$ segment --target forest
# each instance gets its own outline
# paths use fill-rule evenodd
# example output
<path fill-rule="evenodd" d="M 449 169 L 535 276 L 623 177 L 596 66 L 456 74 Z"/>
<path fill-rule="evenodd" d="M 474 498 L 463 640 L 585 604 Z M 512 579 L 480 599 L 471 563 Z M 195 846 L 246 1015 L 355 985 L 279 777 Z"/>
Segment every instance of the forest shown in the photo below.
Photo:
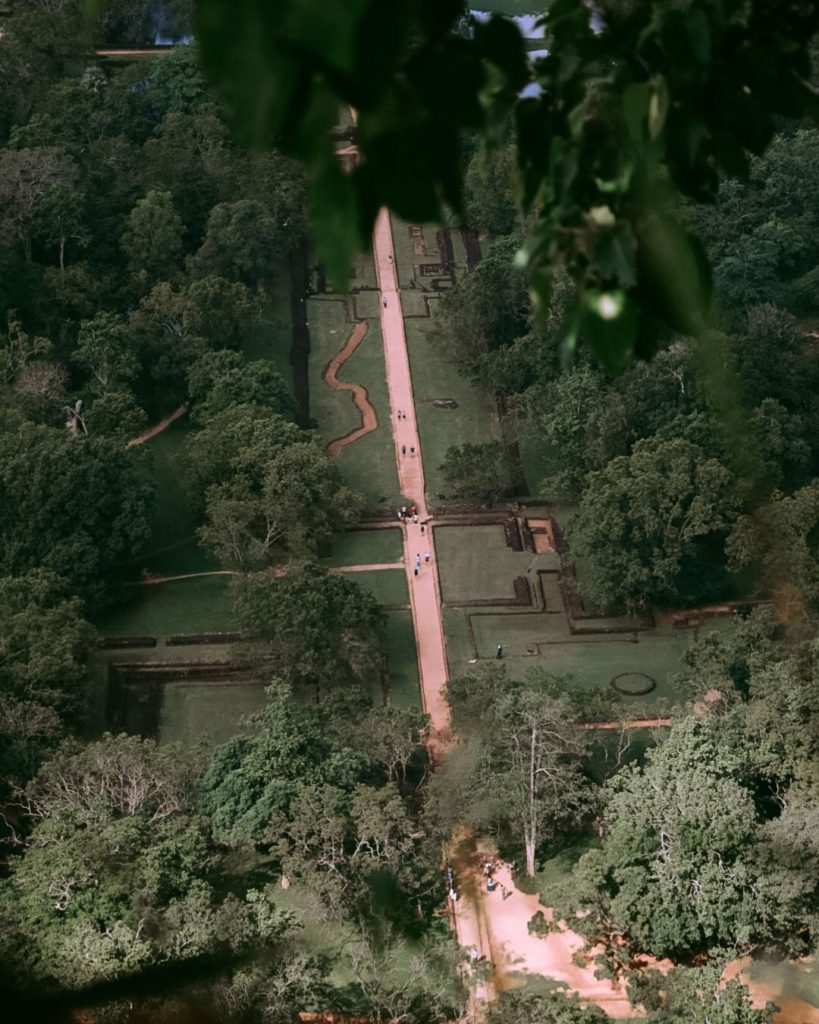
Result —
<path fill-rule="evenodd" d="M 540 265 L 520 258 L 556 196 L 532 187 L 525 117 L 511 124 L 520 55 L 503 29 L 470 27 L 459 4 L 406 3 L 406 37 L 367 72 L 379 89 L 427 31 L 479 93 L 465 47 L 472 38 L 495 75 L 483 113 L 447 123 L 458 142 L 442 142 L 441 123 L 410 123 L 441 156 L 435 171 L 412 155 L 403 171 L 365 116 L 359 127 L 365 183 L 352 213 L 327 127 L 361 82 L 327 73 L 333 106 L 291 95 L 293 119 L 267 117 L 265 146 L 247 146 L 247 118 L 235 115 L 249 82 L 214 57 L 218 4 L 108 2 L 91 22 L 79 0 L 16 0 L 0 35 L 0 710 L 0 962 L 10 1020 L 146 1021 L 297 1022 L 303 1012 L 416 1024 L 460 1020 L 474 1014 L 476 986 L 492 968 L 452 940 L 451 838 L 468 828 L 516 867 L 517 888 L 541 900 L 527 933 L 546 940 L 564 920 L 589 944 L 599 977 L 615 980 L 648 1024 L 768 1024 L 781 1018 L 723 971 L 740 957 L 782 963 L 815 956 L 819 941 L 819 668 L 816 626 L 819 574 L 819 131 L 798 102 L 771 102 L 771 133 L 706 186 L 662 193 L 682 237 L 698 239 L 714 285 L 707 324 L 640 307 L 641 328 L 600 337 L 609 291 L 595 284 L 595 313 L 579 312 L 593 271 L 618 281 L 627 307 L 643 301 L 648 271 L 625 243 L 600 244 L 585 264 L 580 227 L 550 258 L 548 291 Z M 328 561 L 328 553 L 380 515 L 329 448 L 297 379 L 292 310 L 306 299 L 304 268 L 327 267 L 334 291 L 359 299 L 365 285 L 334 280 L 382 201 L 410 223 L 434 220 L 425 178 L 415 199 L 407 177 L 447 177 L 450 161 L 463 188 L 438 189 L 443 227 L 479 238 L 481 259 L 436 296 L 427 334 L 453 374 L 500 409 L 496 432 L 449 438 L 439 471 L 455 511 L 545 507 L 560 525 L 578 596 L 590 617 L 657 619 L 719 604 L 735 613 L 685 639 L 659 729 L 633 728 L 608 684 L 590 691 L 540 663 L 525 672 L 493 655 L 456 662 L 451 634 L 445 696 L 453 737 L 439 761 L 424 698 L 393 700 L 391 614 L 397 607 Z M 101 624 L 132 602 L 167 526 L 155 451 L 143 441 L 168 416 L 185 423 L 173 472 L 204 574 L 228 577 L 233 670 L 264 678 L 261 703 L 225 741 L 162 742 L 137 730 L 100 728 L 93 660 L 111 639 Z M 504 990 L 485 1013 L 489 1024 L 591 1024 L 607 1014 L 558 985 Z M 567 0 L 551 5 L 548 41 L 571 47 L 583 6 Z M 635 2 L 630 8 L 690 18 L 691 39 L 717 3 Z M 607 206 L 583 193 L 595 234 L 632 215 L 627 193 Z M 330 68 L 347 60 L 327 18 L 304 0 Z M 161 37 L 180 44 L 151 59 L 108 61 L 94 49 L 151 46 Z M 602 2 L 616 53 L 633 24 Z M 815 29 L 796 49 L 819 85 Z M 332 171 L 306 140 L 312 132 L 330 147 Z M 582 98 L 589 108 L 604 91 L 600 72 Z M 673 147 L 663 156 L 670 180 L 680 171 Z M 391 22 L 364 26 L 377 43 Z M 350 3 L 350 25 L 371 8 Z"/>

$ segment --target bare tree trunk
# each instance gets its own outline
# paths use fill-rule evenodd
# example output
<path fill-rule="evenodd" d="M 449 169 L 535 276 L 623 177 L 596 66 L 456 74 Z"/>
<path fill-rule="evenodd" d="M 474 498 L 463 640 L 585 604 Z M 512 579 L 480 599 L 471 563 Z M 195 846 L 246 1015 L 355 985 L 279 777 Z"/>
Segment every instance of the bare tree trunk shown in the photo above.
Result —
<path fill-rule="evenodd" d="M 528 803 L 529 804 L 528 825 L 525 831 L 526 871 L 527 877 L 534 877 L 535 873 L 536 821 L 535 793 L 536 779 L 535 767 L 537 730 L 533 728 L 531 732 L 530 745 L 530 751 Z"/>
<path fill-rule="evenodd" d="M 526 875 L 531 878 L 535 876 L 535 844 L 534 837 L 527 834 L 525 841 L 526 871 Z"/>
<path fill-rule="evenodd" d="M 65 238 L 64 236 L 60 238 L 59 255 L 59 259 L 60 269 L 63 273 L 65 269 L 64 261 L 65 243 Z"/>

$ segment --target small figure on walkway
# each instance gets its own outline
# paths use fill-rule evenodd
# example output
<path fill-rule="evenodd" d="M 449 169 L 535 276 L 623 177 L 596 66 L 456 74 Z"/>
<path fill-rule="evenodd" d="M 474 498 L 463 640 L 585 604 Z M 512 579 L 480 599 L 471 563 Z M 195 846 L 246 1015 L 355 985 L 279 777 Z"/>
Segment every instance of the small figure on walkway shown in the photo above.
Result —
<path fill-rule="evenodd" d="M 385 297 L 383 300 L 383 305 L 385 309 L 387 306 L 387 300 Z"/>
<path fill-rule="evenodd" d="M 491 875 L 487 880 L 487 892 L 492 892 L 496 890 L 497 884 L 494 879 Z"/>
<path fill-rule="evenodd" d="M 411 456 L 414 456 L 415 454 L 415 447 L 413 446 L 411 446 L 410 450 Z"/>
<path fill-rule="evenodd" d="M 406 445 L 402 445 L 401 452 L 402 456 L 406 456 Z"/>
<path fill-rule="evenodd" d="M 480 958 L 480 952 L 477 946 L 472 946 L 470 950 L 470 958 L 473 963 L 476 963 Z"/>
<path fill-rule="evenodd" d="M 454 888 L 450 888 L 449 895 L 450 900 L 454 903 L 457 902 L 458 896 L 456 891 Z"/>
<path fill-rule="evenodd" d="M 401 509 L 402 517 L 406 519 L 407 513 L 407 507 L 402 505 Z"/>
<path fill-rule="evenodd" d="M 398 508 L 397 511 L 397 517 L 400 522 L 403 518 L 402 513 L 400 508 Z"/>
<path fill-rule="evenodd" d="M 415 512 L 412 516 L 412 520 L 413 524 L 417 524 L 418 522 L 418 516 Z"/>
<path fill-rule="evenodd" d="M 502 659 L 503 655 L 504 647 L 503 643 L 498 643 L 496 651 L 496 659 Z"/>
<path fill-rule="evenodd" d="M 397 419 L 400 420 L 401 420 L 402 416 L 402 411 L 399 409 L 397 412 Z"/>
<path fill-rule="evenodd" d="M 428 550 L 425 554 L 424 559 L 427 564 L 429 564 L 431 559 L 431 554 Z"/>
<path fill-rule="evenodd" d="M 420 532 L 423 534 L 425 531 L 425 526 L 422 522 L 420 529 Z"/>
<path fill-rule="evenodd" d="M 414 503 L 410 508 L 411 515 L 415 516 L 417 513 L 417 507 Z"/>
<path fill-rule="evenodd" d="M 502 901 L 504 901 L 512 895 L 512 891 L 503 885 L 502 886 Z"/>
<path fill-rule="evenodd" d="M 414 570 L 414 576 L 418 577 L 419 573 L 419 569 L 420 569 L 419 565 L 415 565 Z"/>

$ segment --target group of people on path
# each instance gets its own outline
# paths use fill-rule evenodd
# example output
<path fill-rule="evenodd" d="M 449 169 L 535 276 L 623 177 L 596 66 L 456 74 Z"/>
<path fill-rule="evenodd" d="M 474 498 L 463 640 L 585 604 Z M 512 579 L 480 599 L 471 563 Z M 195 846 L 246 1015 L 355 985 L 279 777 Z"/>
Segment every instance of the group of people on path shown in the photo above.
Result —
<path fill-rule="evenodd" d="M 501 865 L 496 858 L 484 860 L 481 865 L 482 874 L 486 880 L 487 892 L 493 892 L 500 887 L 503 902 L 510 897 L 513 891 L 500 882 L 496 881 L 494 875 Z M 514 864 L 507 864 L 510 874 L 514 871 Z"/>
<path fill-rule="evenodd" d="M 421 568 L 421 557 L 420 553 L 416 554 L 416 558 L 414 570 L 414 575 L 417 576 L 419 575 Z M 427 551 L 424 556 L 424 563 L 429 564 L 431 560 L 431 552 Z"/>

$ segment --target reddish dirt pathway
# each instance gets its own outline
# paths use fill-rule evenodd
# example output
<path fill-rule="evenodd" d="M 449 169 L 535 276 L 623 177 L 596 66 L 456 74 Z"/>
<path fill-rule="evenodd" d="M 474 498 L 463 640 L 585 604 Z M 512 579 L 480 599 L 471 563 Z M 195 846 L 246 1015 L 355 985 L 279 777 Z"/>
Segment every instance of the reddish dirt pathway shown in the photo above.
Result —
<path fill-rule="evenodd" d="M 426 504 L 422 455 L 416 421 L 410 367 L 396 273 L 391 224 L 387 211 L 382 209 L 375 224 L 373 245 L 375 265 L 382 298 L 381 323 L 397 467 L 401 493 L 416 506 L 419 523 L 402 523 L 404 555 L 415 635 L 423 706 L 430 717 L 431 730 L 428 745 L 432 762 L 438 761 L 452 741 L 449 710 L 444 694 L 448 674 L 433 533 L 427 525 L 429 518 Z M 465 948 L 475 947 L 488 959 L 491 954 L 489 933 L 479 900 L 470 899 L 464 892 L 452 908 L 458 941 Z M 484 1006 L 494 995 L 493 980 L 475 986 L 470 1017 L 481 1018 Z M 420 570 L 415 573 L 419 555 L 421 560 Z"/>
<path fill-rule="evenodd" d="M 419 520 L 417 524 L 403 522 L 404 556 L 415 632 L 423 706 L 431 721 L 430 750 L 434 760 L 439 757 L 451 740 L 449 708 L 444 698 L 447 670 L 433 534 L 431 530 L 420 531 L 428 519 L 425 495 L 423 463 L 416 421 L 410 367 L 396 273 L 391 224 L 387 211 L 382 209 L 377 219 L 374 232 L 374 260 L 382 298 L 381 323 L 397 467 L 401 493 L 416 506 Z M 415 570 L 419 555 L 421 560 L 418 574 Z M 406 456 L 401 455 L 402 445 L 406 448 Z M 398 420 L 399 409 L 404 415 Z M 430 561 L 424 559 L 428 552 Z"/>
<path fill-rule="evenodd" d="M 134 438 L 128 441 L 126 447 L 141 445 L 166 429 L 169 425 L 182 416 L 188 411 L 188 403 L 183 403 L 179 407 L 148 430 Z"/>
<path fill-rule="evenodd" d="M 347 341 L 338 354 L 329 362 L 322 375 L 325 382 L 333 389 L 351 392 L 354 403 L 361 415 L 361 425 L 345 435 L 330 442 L 327 447 L 330 456 L 336 457 L 343 448 L 376 429 L 378 425 L 378 419 L 374 408 L 370 402 L 366 388 L 357 383 L 339 381 L 336 374 L 356 350 L 368 331 L 368 321 L 357 321 Z"/>

